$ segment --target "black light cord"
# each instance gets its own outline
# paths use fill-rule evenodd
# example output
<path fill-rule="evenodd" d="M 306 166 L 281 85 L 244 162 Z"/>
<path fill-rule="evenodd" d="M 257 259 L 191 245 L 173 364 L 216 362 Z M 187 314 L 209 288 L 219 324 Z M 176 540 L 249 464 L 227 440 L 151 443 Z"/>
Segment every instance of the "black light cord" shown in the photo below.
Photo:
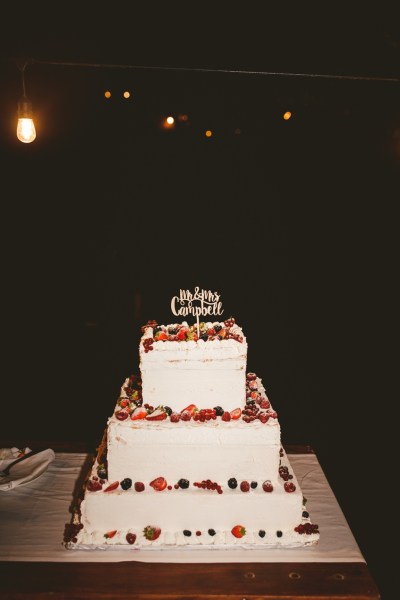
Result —
<path fill-rule="evenodd" d="M 355 75 L 308 73 L 281 72 L 225 69 L 220 69 L 196 67 L 178 67 L 137 65 L 125 64 L 91 63 L 64 61 L 45 60 L 30 58 L 25 64 L 35 65 L 33 64 L 73 67 L 90 68 L 119 69 L 163 71 L 173 71 L 190 72 L 213 73 L 266 76 L 285 77 L 296 77 L 320 79 L 353 80 L 351 81 L 370 81 L 400 83 L 400 77 L 388 77 Z"/>

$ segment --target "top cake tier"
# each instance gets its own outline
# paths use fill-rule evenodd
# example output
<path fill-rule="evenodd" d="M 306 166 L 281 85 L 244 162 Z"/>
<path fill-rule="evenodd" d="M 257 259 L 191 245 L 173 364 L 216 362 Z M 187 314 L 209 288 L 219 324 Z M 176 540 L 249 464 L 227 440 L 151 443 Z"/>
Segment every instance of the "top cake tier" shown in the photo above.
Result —
<path fill-rule="evenodd" d="M 198 409 L 222 406 L 228 411 L 244 407 L 246 400 L 246 377 L 247 343 L 242 330 L 232 318 L 222 322 L 214 322 L 200 323 L 198 332 L 196 324 L 189 326 L 187 322 L 160 326 L 152 323 L 144 327 L 139 347 L 143 402 L 155 406 L 170 406 L 179 411 L 193 403 Z"/>

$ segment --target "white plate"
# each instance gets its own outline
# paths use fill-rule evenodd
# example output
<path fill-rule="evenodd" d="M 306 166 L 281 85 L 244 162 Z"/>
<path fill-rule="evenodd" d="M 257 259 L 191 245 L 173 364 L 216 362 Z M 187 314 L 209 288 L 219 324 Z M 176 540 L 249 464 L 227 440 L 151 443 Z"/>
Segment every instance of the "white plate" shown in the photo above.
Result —
<path fill-rule="evenodd" d="M 11 468 L 8 476 L 4 477 L 0 477 L 0 490 L 6 491 L 14 488 L 20 485 L 26 484 L 35 479 L 45 472 L 50 462 L 54 461 L 55 455 L 53 449 L 46 449 L 25 459 Z"/>

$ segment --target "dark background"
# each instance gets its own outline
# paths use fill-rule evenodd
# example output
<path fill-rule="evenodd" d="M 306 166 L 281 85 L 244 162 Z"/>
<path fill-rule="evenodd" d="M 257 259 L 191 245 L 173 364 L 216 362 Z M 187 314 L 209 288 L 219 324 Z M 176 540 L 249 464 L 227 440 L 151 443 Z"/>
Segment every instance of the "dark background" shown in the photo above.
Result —
<path fill-rule="evenodd" d="M 1 439 L 86 440 L 96 447 L 124 377 L 138 370 L 139 327 L 149 319 L 171 323 L 170 298 L 181 290 L 198 286 L 220 292 L 226 317 L 233 315 L 244 330 L 249 344 L 248 368 L 261 376 L 281 422 L 283 443 L 311 443 L 384 597 L 390 598 L 390 559 L 387 545 L 397 513 L 392 490 L 398 475 L 393 464 L 395 428 L 392 410 L 397 401 L 394 354 L 388 350 L 395 337 L 397 258 L 400 146 L 399 29 L 389 5 L 379 14 L 356 10 L 316 12 L 281 10 L 262 18 L 254 8 L 217 14 L 215 7 L 190 17 L 184 5 L 128 17 L 118 3 L 114 9 L 90 15 L 62 13 L 46 22 L 33 10 L 17 29 L 11 12 L 2 39 L 0 149 L 1 167 L 3 354 Z M 26 146 L 15 139 L 16 105 L 22 91 L 16 58 L 34 59 L 26 70 L 27 93 L 35 111 L 37 140 Z M 189 116 L 167 132 L 160 125 L 167 114 Z M 287 109 L 294 115 L 288 122 L 281 117 Z M 121 97 L 125 88 L 133 94 L 129 101 Z M 113 92 L 110 101 L 103 98 L 106 88 Z M 203 134 L 208 127 L 214 134 L 209 140 Z"/>

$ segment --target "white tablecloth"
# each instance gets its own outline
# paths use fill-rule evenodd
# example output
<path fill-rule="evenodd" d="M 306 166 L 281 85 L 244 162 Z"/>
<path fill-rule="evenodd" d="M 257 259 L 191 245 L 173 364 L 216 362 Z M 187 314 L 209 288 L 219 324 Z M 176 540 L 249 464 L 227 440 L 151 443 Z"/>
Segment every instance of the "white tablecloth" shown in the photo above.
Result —
<path fill-rule="evenodd" d="M 56 453 L 56 457 L 44 474 L 27 484 L 8 491 L 0 491 L 0 561 L 96 562 L 114 562 L 131 560 L 150 562 L 348 562 L 366 562 L 360 550 L 339 505 L 315 455 L 309 454 L 289 455 L 289 459 L 301 486 L 313 522 L 319 524 L 320 540 L 317 545 L 302 548 L 260 549 L 207 550 L 203 549 L 185 550 L 181 548 L 174 550 L 140 550 L 129 547 L 125 550 L 116 550 L 111 546 L 105 550 L 67 550 L 63 544 L 64 525 L 70 522 L 71 515 L 70 511 L 74 490 L 79 488 L 92 460 L 91 455 L 74 453 Z"/>

